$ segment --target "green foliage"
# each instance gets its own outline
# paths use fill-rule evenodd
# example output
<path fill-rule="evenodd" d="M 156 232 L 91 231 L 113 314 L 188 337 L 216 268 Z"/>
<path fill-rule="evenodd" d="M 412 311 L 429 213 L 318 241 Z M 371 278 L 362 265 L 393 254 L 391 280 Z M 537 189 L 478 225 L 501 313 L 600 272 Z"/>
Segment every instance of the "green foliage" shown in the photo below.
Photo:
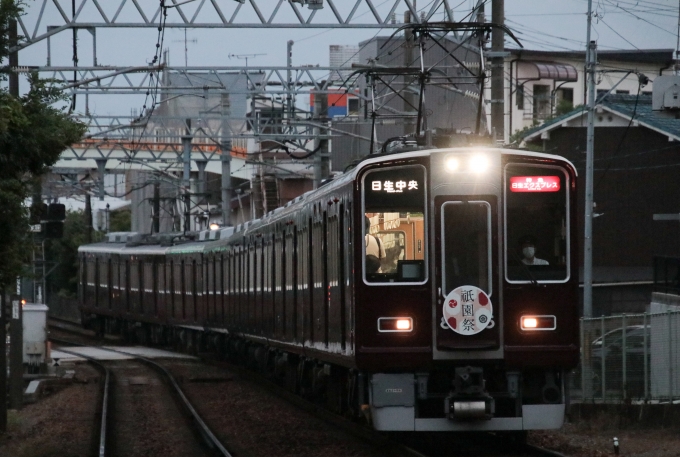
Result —
<path fill-rule="evenodd" d="M 0 289 L 13 283 L 22 272 L 24 263 L 30 259 L 30 237 L 27 210 L 23 205 L 29 194 L 29 183 L 55 162 L 66 147 L 82 138 L 87 126 L 70 118 L 63 108 L 55 105 L 65 100 L 63 93 L 49 81 L 40 79 L 35 73 L 29 76 L 30 89 L 24 96 L 15 97 L 0 87 L 0 234 L 0 259 Z M 9 36 L 9 23 L 21 14 L 23 5 L 20 0 L 0 0 L 0 81 L 6 80 L 9 69 L 5 67 L 11 42 Z"/>
<path fill-rule="evenodd" d="M 31 75 L 29 81 L 31 85 L 28 93 L 17 99 L 4 91 L 0 91 L 0 127 L 0 179 L 17 178 L 27 173 L 35 175 L 44 173 L 49 166 L 55 162 L 65 147 L 81 139 L 86 130 L 86 126 L 71 119 L 67 113 L 52 106 L 64 98 L 57 88 L 48 86 L 47 81 L 39 79 L 36 75 Z"/>
<path fill-rule="evenodd" d="M 571 112 L 574 108 L 574 107 L 573 103 L 567 100 L 563 99 L 561 100 L 560 100 L 555 109 L 555 117 L 558 117 L 567 113 Z"/>
<path fill-rule="evenodd" d="M 29 260 L 30 240 L 27 232 L 28 226 L 28 214 L 21 197 L 27 194 L 26 183 L 16 179 L 0 179 L 0 235 L 0 260 L 0 287 L 7 285 L 14 281 L 24 267 L 24 263 Z"/>
<path fill-rule="evenodd" d="M 536 120 L 534 120 L 531 126 L 527 126 L 520 130 L 518 130 L 511 134 L 510 139 L 510 144 L 517 144 L 521 143 L 525 135 L 531 130 L 538 126 L 539 122 Z"/>
<path fill-rule="evenodd" d="M 10 20 L 19 16 L 23 11 L 23 2 L 15 0 L 0 0 L 0 62 L 9 52 L 9 48 L 10 44 L 9 39 L 9 30 Z M 0 81 L 1 81 L 7 78 L 0 72 Z"/>
<path fill-rule="evenodd" d="M 131 231 L 131 212 L 129 208 L 125 208 L 110 212 L 110 217 L 109 232 L 126 232 Z"/>
<path fill-rule="evenodd" d="M 64 223 L 64 236 L 60 239 L 50 240 L 46 255 L 48 261 L 58 261 L 57 265 L 48 278 L 49 289 L 54 293 L 71 298 L 76 296 L 78 281 L 78 262 L 77 251 L 79 246 L 87 243 L 88 223 L 84 211 L 68 211 Z M 92 235 L 94 243 L 103 240 L 103 233 L 94 231 Z"/>

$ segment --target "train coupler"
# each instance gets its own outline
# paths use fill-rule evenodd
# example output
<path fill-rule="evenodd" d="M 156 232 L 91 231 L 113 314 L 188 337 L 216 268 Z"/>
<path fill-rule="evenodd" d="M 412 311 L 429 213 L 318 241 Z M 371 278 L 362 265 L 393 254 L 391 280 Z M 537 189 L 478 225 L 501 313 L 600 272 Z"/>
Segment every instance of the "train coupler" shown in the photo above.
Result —
<path fill-rule="evenodd" d="M 491 396 L 472 398 L 457 398 L 454 396 L 450 396 L 445 399 L 445 405 L 447 417 L 452 420 L 488 420 L 493 419 L 495 407 L 494 400 Z"/>
<path fill-rule="evenodd" d="M 445 413 L 449 419 L 458 420 L 488 420 L 492 418 L 495 412 L 495 405 L 494 400 L 486 391 L 482 367 L 475 367 L 467 366 L 456 368 L 451 394 L 445 399 Z"/>

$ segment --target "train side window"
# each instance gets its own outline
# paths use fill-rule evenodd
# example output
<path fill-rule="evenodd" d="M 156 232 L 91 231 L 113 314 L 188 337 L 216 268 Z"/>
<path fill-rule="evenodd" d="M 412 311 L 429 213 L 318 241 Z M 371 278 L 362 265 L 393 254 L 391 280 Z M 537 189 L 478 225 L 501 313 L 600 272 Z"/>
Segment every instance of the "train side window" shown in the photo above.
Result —
<path fill-rule="evenodd" d="M 363 269 L 365 283 L 400 283 L 421 284 L 427 281 L 426 242 L 426 177 L 425 168 L 420 165 L 413 165 L 377 169 L 367 172 L 363 178 L 363 244 Z"/>
<path fill-rule="evenodd" d="M 547 283 L 561 283 L 569 280 L 570 264 L 570 233 L 569 195 L 570 181 L 564 169 L 556 166 L 532 164 L 508 164 L 505 168 L 505 211 L 506 281 L 513 283 L 542 282 Z"/>

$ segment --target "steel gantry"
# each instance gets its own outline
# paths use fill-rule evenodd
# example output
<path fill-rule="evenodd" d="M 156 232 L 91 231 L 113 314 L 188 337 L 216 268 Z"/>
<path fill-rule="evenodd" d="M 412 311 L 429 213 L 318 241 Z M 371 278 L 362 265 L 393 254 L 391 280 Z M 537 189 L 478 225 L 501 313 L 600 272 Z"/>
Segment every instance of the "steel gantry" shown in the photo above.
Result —
<path fill-rule="evenodd" d="M 379 3 L 373 0 L 279 0 L 275 1 L 255 0 L 173 0 L 162 2 L 155 0 L 83 0 L 73 9 L 68 0 L 42 0 L 38 16 L 32 24 L 25 18 L 19 18 L 19 25 L 26 40 L 17 47 L 22 49 L 66 30 L 75 28 L 93 31 L 97 28 L 156 28 L 162 15 L 160 4 L 164 3 L 169 15 L 164 27 L 173 28 L 357 28 L 374 29 L 399 27 L 392 19 L 396 11 L 409 10 L 416 21 L 421 20 L 416 9 L 416 0 L 387 0 Z M 437 0 L 430 2 L 428 11 L 421 18 L 426 22 L 437 14 L 437 20 L 454 21 L 450 0 Z M 45 17 L 57 19 L 57 24 L 45 24 Z"/>

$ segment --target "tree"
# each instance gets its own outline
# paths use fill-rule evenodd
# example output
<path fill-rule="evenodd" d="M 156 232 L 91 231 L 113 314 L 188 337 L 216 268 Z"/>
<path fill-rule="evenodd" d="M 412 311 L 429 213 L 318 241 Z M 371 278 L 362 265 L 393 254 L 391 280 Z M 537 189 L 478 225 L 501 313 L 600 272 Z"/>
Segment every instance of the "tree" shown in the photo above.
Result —
<path fill-rule="evenodd" d="M 122 208 L 122 209 L 111 211 L 110 216 L 110 221 L 109 232 L 129 232 L 131 229 L 131 210 L 128 208 Z"/>
<path fill-rule="evenodd" d="M 53 271 L 48 278 L 48 287 L 50 291 L 67 298 L 73 298 L 77 295 L 79 261 L 77 253 L 79 245 L 86 244 L 88 228 L 83 211 L 68 211 L 64 223 L 64 233 L 61 239 L 50 240 L 46 254 L 46 260 L 58 262 Z M 94 232 L 93 242 L 101 241 L 105 235 L 101 232 Z"/>
<path fill-rule="evenodd" d="M 60 102 L 65 102 L 66 98 L 61 90 L 34 74 L 29 74 L 29 91 L 23 95 L 10 94 L 6 89 L 0 87 L 0 234 L 0 289 L 12 284 L 20 274 L 31 250 L 27 208 L 23 205 L 30 193 L 30 186 L 34 179 L 55 163 L 61 153 L 66 147 L 82 138 L 86 130 L 85 125 L 70 118 L 64 106 L 59 107 Z M 18 0 L 0 0 L 0 81 L 6 81 L 11 70 L 7 65 L 10 47 L 16 44 L 10 37 L 10 25 L 22 12 L 22 2 Z"/>

